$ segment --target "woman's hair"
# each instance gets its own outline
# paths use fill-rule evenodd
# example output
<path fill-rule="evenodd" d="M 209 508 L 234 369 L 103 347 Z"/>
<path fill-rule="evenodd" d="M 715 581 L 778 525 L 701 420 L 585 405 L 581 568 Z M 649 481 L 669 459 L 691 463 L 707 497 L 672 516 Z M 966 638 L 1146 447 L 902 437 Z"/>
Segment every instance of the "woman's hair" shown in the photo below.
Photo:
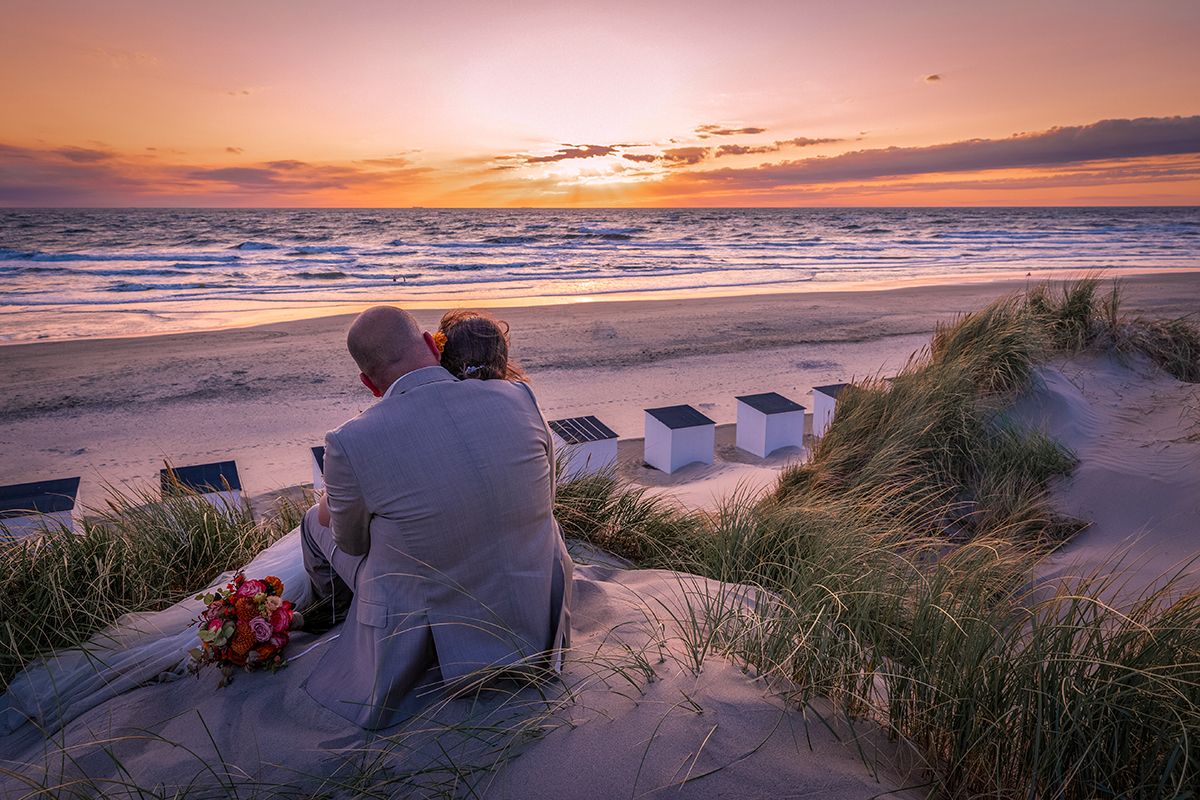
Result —
<path fill-rule="evenodd" d="M 447 312 L 441 320 L 438 331 L 446 337 L 441 357 L 441 365 L 450 372 L 461 379 L 475 378 L 484 380 L 499 379 L 525 381 L 526 377 L 521 369 L 509 359 L 509 327 L 506 323 L 482 312 L 459 309 Z"/>

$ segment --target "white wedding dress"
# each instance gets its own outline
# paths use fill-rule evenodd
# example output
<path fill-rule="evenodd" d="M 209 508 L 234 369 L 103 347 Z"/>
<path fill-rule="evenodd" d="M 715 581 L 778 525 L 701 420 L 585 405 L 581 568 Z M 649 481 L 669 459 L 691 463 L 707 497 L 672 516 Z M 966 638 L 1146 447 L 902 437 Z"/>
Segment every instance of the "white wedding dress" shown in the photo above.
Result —
<path fill-rule="evenodd" d="M 28 725 L 48 736 L 93 707 L 136 687 L 154 680 L 173 680 L 185 676 L 191 650 L 198 645 L 195 621 L 205 606 L 192 596 L 162 611 L 126 614 L 79 647 L 63 650 L 33 663 L 12 679 L 8 691 L 0 697 L 0 737 L 15 733 Z M 243 570 L 248 577 L 277 576 L 284 584 L 283 597 L 301 609 L 311 601 L 311 587 L 303 564 L 299 527 L 257 555 Z M 299 653 L 287 653 L 291 661 L 336 636 L 333 632 Z M 223 586 L 235 573 L 226 573 L 215 579 L 210 588 Z"/>

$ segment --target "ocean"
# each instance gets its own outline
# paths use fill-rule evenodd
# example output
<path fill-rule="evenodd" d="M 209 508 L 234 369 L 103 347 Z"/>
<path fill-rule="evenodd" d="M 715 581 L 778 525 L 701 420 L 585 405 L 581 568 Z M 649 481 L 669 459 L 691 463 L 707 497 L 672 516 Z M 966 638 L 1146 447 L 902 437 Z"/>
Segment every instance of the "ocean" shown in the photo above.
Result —
<path fill-rule="evenodd" d="M 355 209 L 0 209 L 0 342 L 176 332 L 320 313 L 324 309 L 367 303 L 459 305 L 654 296 L 660 294 L 765 292 L 924 280 L 944 282 L 1009 275 L 1200 268 L 1200 208 L 690 209 L 539 210 Z"/>

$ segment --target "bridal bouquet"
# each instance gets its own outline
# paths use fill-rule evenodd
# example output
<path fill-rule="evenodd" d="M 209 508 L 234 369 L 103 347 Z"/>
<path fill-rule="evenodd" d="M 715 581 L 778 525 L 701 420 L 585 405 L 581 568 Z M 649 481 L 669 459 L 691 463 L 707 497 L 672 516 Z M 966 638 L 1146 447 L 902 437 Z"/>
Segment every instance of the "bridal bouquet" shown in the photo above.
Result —
<path fill-rule="evenodd" d="M 273 672 L 287 664 L 281 653 L 289 641 L 289 630 L 300 625 L 300 618 L 290 602 L 282 599 L 283 584 L 277 577 L 269 576 L 261 580 L 247 579 L 240 573 L 223 589 L 196 597 L 208 606 L 198 619 L 200 647 L 191 651 L 192 659 L 191 670 L 196 673 L 207 664 L 220 665 L 223 677 L 218 686 L 224 686 L 231 682 L 235 666 L 246 669 L 265 668 Z"/>

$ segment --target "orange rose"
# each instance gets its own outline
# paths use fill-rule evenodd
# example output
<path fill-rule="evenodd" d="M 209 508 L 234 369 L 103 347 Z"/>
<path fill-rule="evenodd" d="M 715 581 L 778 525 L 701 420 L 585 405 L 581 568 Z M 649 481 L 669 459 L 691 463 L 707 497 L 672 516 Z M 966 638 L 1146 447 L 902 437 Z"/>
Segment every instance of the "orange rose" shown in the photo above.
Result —
<path fill-rule="evenodd" d="M 274 576 L 269 576 L 265 578 L 265 582 L 268 586 L 271 594 L 277 595 L 281 595 L 284 587 L 282 581 L 278 578 Z"/>

